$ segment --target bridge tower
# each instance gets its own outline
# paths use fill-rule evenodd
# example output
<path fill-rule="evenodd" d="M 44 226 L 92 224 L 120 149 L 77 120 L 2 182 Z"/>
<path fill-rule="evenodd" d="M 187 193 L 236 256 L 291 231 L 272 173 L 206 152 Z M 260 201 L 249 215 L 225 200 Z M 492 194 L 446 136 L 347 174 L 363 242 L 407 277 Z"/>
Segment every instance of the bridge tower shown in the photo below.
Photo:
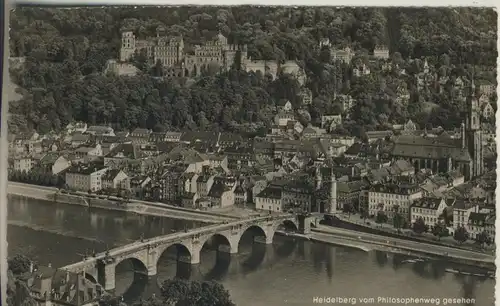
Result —
<path fill-rule="evenodd" d="M 329 206 L 329 211 L 327 211 L 331 214 L 336 214 L 337 212 L 337 183 L 333 168 L 332 166 L 331 171 L 330 185 Z"/>

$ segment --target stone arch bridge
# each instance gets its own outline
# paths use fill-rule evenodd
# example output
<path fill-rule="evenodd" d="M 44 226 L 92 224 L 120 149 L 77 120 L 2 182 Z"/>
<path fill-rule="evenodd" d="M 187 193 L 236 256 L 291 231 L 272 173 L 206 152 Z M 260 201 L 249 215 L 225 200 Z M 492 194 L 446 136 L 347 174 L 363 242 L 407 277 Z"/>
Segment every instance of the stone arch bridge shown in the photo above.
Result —
<path fill-rule="evenodd" d="M 113 290 L 115 286 L 115 267 L 124 260 L 132 260 L 136 269 L 147 271 L 147 276 L 153 276 L 157 274 L 157 265 L 160 257 L 169 247 L 177 246 L 177 260 L 185 263 L 200 264 L 200 253 L 205 243 L 210 239 L 216 238 L 220 243 L 217 251 L 232 254 L 238 253 L 238 247 L 241 238 L 246 231 L 252 229 L 258 233 L 254 238 L 254 242 L 271 244 L 275 233 L 280 226 L 294 230 L 300 229 L 306 232 L 310 229 L 310 220 L 292 215 L 282 215 L 278 216 L 268 216 L 234 221 L 222 224 L 212 225 L 184 232 L 180 232 L 136 242 L 123 246 L 86 258 L 82 261 L 60 268 L 75 273 L 83 273 L 88 278 L 101 284 L 105 290 Z"/>

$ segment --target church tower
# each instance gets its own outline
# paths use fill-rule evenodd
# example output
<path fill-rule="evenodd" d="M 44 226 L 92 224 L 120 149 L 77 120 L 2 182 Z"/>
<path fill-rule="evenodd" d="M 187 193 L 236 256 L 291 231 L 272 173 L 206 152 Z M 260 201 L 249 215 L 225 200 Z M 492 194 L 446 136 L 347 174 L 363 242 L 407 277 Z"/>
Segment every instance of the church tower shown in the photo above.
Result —
<path fill-rule="evenodd" d="M 483 172 L 483 159 L 482 136 L 479 102 L 475 94 L 475 90 L 474 77 L 473 77 L 470 90 L 469 97 L 467 101 L 466 124 L 467 147 L 470 155 L 472 164 L 470 168 L 470 173 L 469 178 L 474 178 L 481 175 Z"/>
<path fill-rule="evenodd" d="M 332 166 L 331 171 L 330 187 L 329 204 L 329 213 L 332 214 L 336 214 L 337 210 L 337 183 L 334 172 Z"/>

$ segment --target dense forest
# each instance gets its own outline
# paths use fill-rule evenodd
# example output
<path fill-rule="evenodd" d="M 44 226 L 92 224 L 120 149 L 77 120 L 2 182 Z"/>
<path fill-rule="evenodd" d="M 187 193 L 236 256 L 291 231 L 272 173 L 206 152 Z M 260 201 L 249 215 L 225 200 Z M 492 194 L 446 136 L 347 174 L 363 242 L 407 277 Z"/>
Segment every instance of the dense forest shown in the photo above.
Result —
<path fill-rule="evenodd" d="M 42 132 L 58 130 L 74 119 L 96 124 L 109 124 L 118 129 L 145 127 L 158 131 L 188 129 L 244 131 L 261 132 L 270 127 L 277 102 L 287 98 L 301 112 L 303 120 L 318 124 L 321 115 L 341 112 L 338 94 L 350 94 L 356 102 L 350 117 L 337 132 L 359 135 L 362 129 L 370 130 L 411 119 L 418 123 L 453 128 L 460 123 L 460 104 L 453 90 L 438 91 L 433 87 L 417 91 L 415 76 L 422 71 L 422 58 L 426 58 L 439 75 L 453 79 L 459 76 L 470 79 L 473 70 L 484 79 L 495 82 L 497 19 L 494 9 L 466 8 L 303 8 L 240 7 L 105 8 L 65 9 L 20 7 L 11 14 L 10 51 L 11 57 L 26 57 L 23 67 L 11 67 L 11 78 L 21 89 L 24 98 L 11 104 L 10 128 L 12 133 L 34 128 Z M 144 69 L 137 55 L 135 63 L 144 72 L 134 77 L 115 76 L 103 73 L 106 61 L 118 57 L 121 40 L 120 30 L 131 29 L 141 38 L 154 36 L 157 26 L 164 26 L 170 36 L 182 35 L 188 47 L 203 43 L 221 31 L 233 44 L 247 44 L 250 58 L 282 61 L 295 59 L 307 75 L 306 87 L 313 93 L 312 105 L 301 105 L 300 84 L 288 74 L 273 80 L 262 74 L 242 71 L 237 65 L 225 73 L 208 72 L 196 80 L 179 78 L 166 80 L 155 77 L 155 70 Z M 364 62 L 376 45 L 387 45 L 391 52 L 391 60 L 407 70 L 405 77 L 385 72 L 375 65 L 371 67 L 372 73 L 366 77 L 354 78 L 351 69 L 341 62 L 332 62 L 328 50 L 319 48 L 319 41 L 326 38 L 337 48 L 349 46 L 357 52 L 353 63 Z M 408 105 L 398 104 L 396 91 L 402 83 L 407 87 L 411 97 Z M 425 106 L 428 101 L 438 106 L 429 110 Z"/>

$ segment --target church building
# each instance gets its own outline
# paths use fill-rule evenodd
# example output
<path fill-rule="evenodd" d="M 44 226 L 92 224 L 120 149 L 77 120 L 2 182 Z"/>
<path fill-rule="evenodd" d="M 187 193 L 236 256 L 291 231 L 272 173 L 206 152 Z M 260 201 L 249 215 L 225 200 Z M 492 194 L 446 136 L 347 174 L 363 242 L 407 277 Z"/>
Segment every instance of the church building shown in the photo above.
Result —
<path fill-rule="evenodd" d="M 436 137 L 426 136 L 402 135 L 394 139 L 392 152 L 391 154 L 393 159 L 405 159 L 411 161 L 417 172 L 421 169 L 430 169 L 435 173 L 449 172 L 458 168 L 468 181 L 479 176 L 483 173 L 483 156 L 481 124 L 480 120 L 481 116 L 481 112 L 478 99 L 473 94 L 475 91 L 474 81 L 472 81 L 471 88 L 467 101 L 467 109 L 464 113 L 465 121 L 461 125 L 461 134 L 460 138 L 453 138 L 445 133 Z"/>

